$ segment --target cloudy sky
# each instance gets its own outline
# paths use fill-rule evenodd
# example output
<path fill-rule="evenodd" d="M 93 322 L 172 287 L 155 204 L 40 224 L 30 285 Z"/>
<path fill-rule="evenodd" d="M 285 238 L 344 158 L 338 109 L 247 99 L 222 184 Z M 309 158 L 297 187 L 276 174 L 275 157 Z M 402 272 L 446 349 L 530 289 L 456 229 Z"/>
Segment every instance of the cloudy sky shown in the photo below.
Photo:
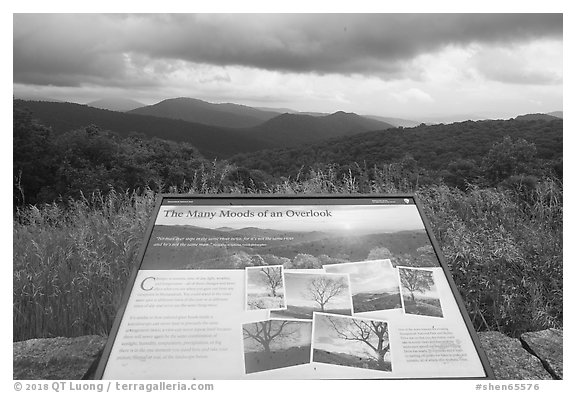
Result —
<path fill-rule="evenodd" d="M 349 280 L 347 274 L 330 274 L 319 272 L 306 273 L 285 271 L 284 276 L 286 283 L 286 291 L 287 305 L 291 306 L 310 307 L 320 309 L 319 304 L 312 299 L 310 291 L 312 281 L 319 278 L 324 278 L 329 280 L 338 281 L 344 280 L 346 284 L 346 289 L 336 296 L 330 299 L 325 306 L 327 311 L 332 310 L 343 309 L 352 310 L 352 300 L 349 286 Z"/>
<path fill-rule="evenodd" d="M 330 273 L 346 273 L 350 274 L 351 287 L 353 295 L 360 293 L 365 293 L 377 291 L 392 291 L 399 292 L 399 286 L 397 276 L 397 270 L 392 268 L 390 261 L 378 260 L 380 261 L 374 261 L 347 263 L 342 264 L 326 265 L 323 266 L 325 270 Z"/>
<path fill-rule="evenodd" d="M 373 320 L 362 318 L 356 318 L 341 316 L 330 316 L 323 314 L 316 314 L 314 332 L 314 349 L 319 349 L 339 353 L 345 353 L 358 356 L 375 356 L 374 352 L 364 343 L 357 341 L 346 340 L 340 337 L 334 329 L 329 320 L 330 317 L 335 321 L 338 327 L 344 331 L 348 330 L 353 333 L 357 333 L 359 329 L 353 325 L 353 320 L 362 321 L 370 324 Z M 378 339 L 373 333 L 369 340 L 374 346 L 378 346 Z M 385 355 L 385 360 L 390 361 L 391 351 Z"/>
<path fill-rule="evenodd" d="M 282 329 L 286 334 L 276 338 L 270 344 L 272 349 L 278 349 L 311 345 L 312 325 L 312 321 L 291 321 Z M 244 336 L 243 342 L 245 352 L 261 351 L 264 348 L 257 341 L 251 338 Z M 260 322 L 243 324 L 243 328 L 253 333 L 255 333 L 258 328 L 263 329 L 260 324 L 264 321 Z M 284 321 L 271 321 L 272 327 L 272 331 L 276 332 Z"/>
<path fill-rule="evenodd" d="M 561 14 L 167 14 L 15 14 L 13 18 L 13 86 L 15 94 L 38 95 L 82 103 L 105 97 L 123 97 L 149 104 L 168 98 L 187 96 L 214 102 L 232 102 L 255 106 L 282 107 L 305 111 L 333 112 L 339 110 L 420 120 L 438 117 L 509 117 L 524 113 L 562 110 L 563 54 L 563 22 Z"/>

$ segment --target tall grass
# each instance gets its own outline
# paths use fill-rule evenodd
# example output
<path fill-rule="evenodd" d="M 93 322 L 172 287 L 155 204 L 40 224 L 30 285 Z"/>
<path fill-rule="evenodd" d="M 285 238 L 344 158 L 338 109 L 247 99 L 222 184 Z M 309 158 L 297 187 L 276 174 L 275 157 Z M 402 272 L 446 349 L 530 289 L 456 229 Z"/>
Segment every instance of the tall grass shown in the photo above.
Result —
<path fill-rule="evenodd" d="M 441 246 L 474 324 L 477 330 L 499 330 L 515 337 L 524 332 L 562 326 L 563 312 L 563 300 L 562 217 L 563 209 L 561 184 L 556 180 L 542 179 L 531 192 L 529 205 L 513 191 L 474 188 L 466 192 L 439 186 L 419 191 L 436 236 Z"/>
<path fill-rule="evenodd" d="M 147 192 L 140 195 L 133 194 L 119 194 L 112 191 L 106 195 L 99 194 L 70 203 L 66 209 L 54 204 L 17 210 L 13 226 L 13 340 L 19 340 L 38 337 L 66 336 L 71 337 L 86 334 L 106 334 L 109 330 L 128 275 L 136 258 L 149 214 L 154 204 L 153 193 Z"/>
<path fill-rule="evenodd" d="M 284 179 L 272 185 L 246 187 L 226 180 L 231 167 L 215 162 L 211 167 L 201 168 L 192 184 L 170 187 L 158 191 L 202 193 L 270 193 L 293 194 L 334 193 L 338 194 L 416 192 L 423 200 L 426 212 L 477 330 L 497 330 L 511 335 L 562 325 L 562 185 L 558 180 L 542 179 L 528 194 L 507 190 L 473 188 L 466 192 L 440 185 L 418 188 L 396 176 L 389 167 L 351 170 L 341 175 L 332 168 L 302 173 L 294 179 Z M 154 202 L 154 192 L 147 190 L 141 193 L 118 193 L 113 191 L 70 202 L 66 208 L 54 204 L 24 208 L 17 211 L 14 220 L 13 337 L 15 341 L 36 337 L 75 336 L 86 334 L 108 334 L 127 278 L 134 264 Z"/>

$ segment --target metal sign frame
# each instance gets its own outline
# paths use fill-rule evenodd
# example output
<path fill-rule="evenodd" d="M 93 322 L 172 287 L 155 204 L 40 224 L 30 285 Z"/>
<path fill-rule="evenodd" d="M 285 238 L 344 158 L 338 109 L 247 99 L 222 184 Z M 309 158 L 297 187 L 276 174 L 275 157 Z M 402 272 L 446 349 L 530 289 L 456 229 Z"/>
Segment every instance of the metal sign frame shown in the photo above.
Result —
<path fill-rule="evenodd" d="M 234 206 L 275 205 L 329 205 L 348 204 L 353 205 L 354 201 L 408 199 L 413 201 L 424 224 L 425 230 L 445 276 L 484 370 L 486 377 L 476 377 L 434 378 L 438 379 L 494 379 L 494 374 L 468 314 L 463 300 L 453 279 L 448 265 L 444 257 L 439 244 L 432 232 L 430 222 L 424 213 L 422 203 L 416 195 L 411 193 L 404 193 L 400 194 L 348 194 L 344 195 L 326 194 L 296 194 L 292 195 L 276 194 L 260 194 L 256 195 L 234 194 L 159 194 L 156 198 L 156 203 L 151 215 L 135 265 L 128 279 L 106 344 L 97 362 L 97 366 L 93 376 L 94 379 L 102 379 L 123 318 L 127 308 L 128 301 L 133 290 L 137 275 L 142 266 L 145 254 L 148 247 L 158 214 L 162 205 L 177 204 L 187 205 L 192 201 L 200 201 L 204 204 L 223 206 L 229 205 Z"/>

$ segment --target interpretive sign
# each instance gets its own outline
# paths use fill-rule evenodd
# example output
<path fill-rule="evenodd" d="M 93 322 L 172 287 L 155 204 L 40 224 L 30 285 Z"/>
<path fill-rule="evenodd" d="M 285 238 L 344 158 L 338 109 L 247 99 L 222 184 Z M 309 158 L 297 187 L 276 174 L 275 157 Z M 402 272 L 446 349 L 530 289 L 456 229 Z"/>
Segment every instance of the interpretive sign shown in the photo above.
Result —
<path fill-rule="evenodd" d="M 493 378 L 492 373 L 450 274 L 415 196 L 356 195 L 352 196 L 215 196 L 161 195 L 137 265 L 130 279 L 118 314 L 96 372 L 96 378 L 117 379 L 320 379 Z"/>

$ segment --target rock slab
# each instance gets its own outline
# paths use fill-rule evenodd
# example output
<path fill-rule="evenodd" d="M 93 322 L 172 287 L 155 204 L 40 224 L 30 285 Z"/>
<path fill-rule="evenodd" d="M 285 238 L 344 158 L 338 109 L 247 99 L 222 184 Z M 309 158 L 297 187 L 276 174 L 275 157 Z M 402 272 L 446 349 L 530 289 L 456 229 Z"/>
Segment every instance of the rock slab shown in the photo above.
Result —
<path fill-rule="evenodd" d="M 62 337 L 33 339 L 13 343 L 13 378 L 21 380 L 40 379 L 50 380 L 54 379 L 61 380 L 76 380 L 81 379 L 106 343 L 106 337 L 92 335 L 72 338 L 66 338 Z"/>
<path fill-rule="evenodd" d="M 554 378 L 547 372 L 540 360 L 523 348 L 521 341 L 517 339 L 511 338 L 501 333 L 492 331 L 478 333 L 481 344 L 488 358 L 497 380 L 550 380 Z"/>
<path fill-rule="evenodd" d="M 496 379 L 515 380 L 540 380 L 561 379 L 563 375 L 562 370 L 562 331 L 557 329 L 549 329 L 545 331 L 523 334 L 521 340 L 508 337 L 501 333 L 492 331 L 479 333 L 480 342 L 488 358 Z M 13 343 L 13 378 L 20 380 L 49 379 L 68 380 L 77 380 L 83 377 L 106 343 L 106 338 L 99 336 L 84 336 L 73 338 L 52 338 L 32 339 L 25 341 Z"/>
<path fill-rule="evenodd" d="M 559 329 L 549 329 L 541 331 L 525 333 L 521 335 L 521 339 L 522 343 L 526 349 L 540 359 L 547 371 L 556 379 L 563 379 L 563 330 Z"/>

